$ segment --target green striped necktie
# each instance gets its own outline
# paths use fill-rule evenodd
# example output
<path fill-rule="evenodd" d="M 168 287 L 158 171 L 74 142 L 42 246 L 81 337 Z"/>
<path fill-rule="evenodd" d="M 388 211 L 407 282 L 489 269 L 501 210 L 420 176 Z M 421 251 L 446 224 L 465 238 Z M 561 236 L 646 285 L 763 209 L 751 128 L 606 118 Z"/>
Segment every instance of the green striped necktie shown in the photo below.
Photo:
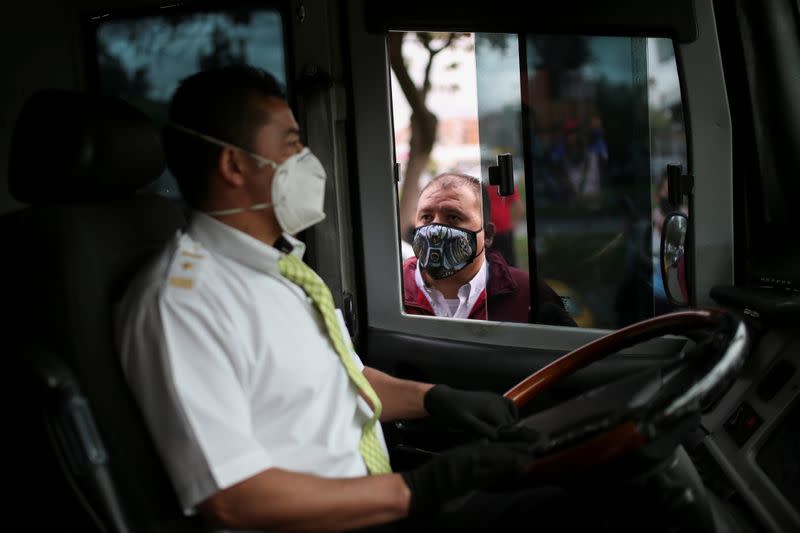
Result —
<path fill-rule="evenodd" d="M 357 367 L 349 352 L 348 345 L 343 337 L 336 315 L 330 290 L 316 273 L 295 255 L 288 254 L 278 261 L 281 274 L 286 278 L 301 287 L 313 301 L 324 320 L 329 337 L 351 381 L 373 406 L 373 415 L 363 426 L 359 446 L 359 450 L 371 475 L 392 472 L 389 460 L 379 441 L 376 428 L 382 409 L 380 400 L 364 375 Z"/>

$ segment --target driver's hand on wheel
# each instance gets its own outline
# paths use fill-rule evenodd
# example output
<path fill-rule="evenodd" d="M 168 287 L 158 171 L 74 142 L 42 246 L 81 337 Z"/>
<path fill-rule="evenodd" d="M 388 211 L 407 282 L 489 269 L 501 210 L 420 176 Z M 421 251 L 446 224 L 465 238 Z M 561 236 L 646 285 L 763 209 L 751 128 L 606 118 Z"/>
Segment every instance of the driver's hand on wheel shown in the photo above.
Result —
<path fill-rule="evenodd" d="M 490 442 L 482 441 L 451 449 L 435 457 L 418 468 L 401 473 L 411 492 L 409 516 L 423 515 L 436 511 L 446 502 L 474 490 L 498 491 L 504 488 L 512 489 L 523 479 L 526 467 L 533 463 L 534 459 L 529 442 Z"/>
<path fill-rule="evenodd" d="M 483 391 L 469 391 L 456 389 L 440 383 L 431 388 L 424 396 L 424 407 L 431 416 L 444 424 L 470 432 L 496 441 L 498 428 L 512 424 L 518 420 L 518 414 L 515 404 L 509 399 L 495 393 Z"/>

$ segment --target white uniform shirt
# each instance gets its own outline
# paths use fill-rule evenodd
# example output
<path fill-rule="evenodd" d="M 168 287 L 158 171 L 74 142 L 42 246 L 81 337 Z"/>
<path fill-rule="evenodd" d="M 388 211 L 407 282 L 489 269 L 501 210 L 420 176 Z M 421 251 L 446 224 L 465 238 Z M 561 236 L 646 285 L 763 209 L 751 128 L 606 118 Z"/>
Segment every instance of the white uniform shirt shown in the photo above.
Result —
<path fill-rule="evenodd" d="M 117 337 L 123 370 L 144 414 L 151 433 L 186 514 L 207 497 L 271 467 L 329 477 L 354 477 L 368 474 L 357 446 L 365 423 L 373 412 L 359 395 L 331 343 L 319 313 L 302 289 L 279 275 L 277 261 L 284 253 L 208 216 L 196 212 L 186 234 L 178 234 L 170 246 L 136 278 L 119 307 L 117 317 Z M 294 247 L 293 253 L 302 255 L 305 245 L 285 235 Z M 364 366 L 350 349 L 359 369 Z M 386 446 L 378 424 L 379 440 Z"/>
<path fill-rule="evenodd" d="M 459 303 L 449 301 L 439 290 L 431 286 L 426 286 L 420 272 L 420 268 L 418 263 L 415 273 L 415 280 L 418 287 L 423 293 L 433 309 L 436 316 L 468 319 L 471 310 L 486 287 L 487 263 L 485 256 L 483 264 L 473 278 L 459 288 L 457 295 Z"/>

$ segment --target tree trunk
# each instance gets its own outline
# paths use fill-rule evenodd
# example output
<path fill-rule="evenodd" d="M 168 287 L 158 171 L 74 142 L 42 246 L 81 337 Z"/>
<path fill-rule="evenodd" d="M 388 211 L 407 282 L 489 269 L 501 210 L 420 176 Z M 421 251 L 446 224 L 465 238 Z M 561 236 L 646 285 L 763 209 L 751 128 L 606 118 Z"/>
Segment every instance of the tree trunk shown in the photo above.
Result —
<path fill-rule="evenodd" d="M 410 118 L 409 158 L 399 194 L 399 218 L 401 238 L 408 239 L 413 228 L 419 191 L 419 180 L 428 163 L 435 142 L 438 119 L 425 105 L 425 99 L 430 88 L 429 72 L 434 53 L 429 56 L 425 79 L 420 89 L 416 86 L 410 76 L 402 56 L 402 44 L 404 32 L 390 32 L 388 40 L 390 63 L 404 95 L 412 111 Z"/>

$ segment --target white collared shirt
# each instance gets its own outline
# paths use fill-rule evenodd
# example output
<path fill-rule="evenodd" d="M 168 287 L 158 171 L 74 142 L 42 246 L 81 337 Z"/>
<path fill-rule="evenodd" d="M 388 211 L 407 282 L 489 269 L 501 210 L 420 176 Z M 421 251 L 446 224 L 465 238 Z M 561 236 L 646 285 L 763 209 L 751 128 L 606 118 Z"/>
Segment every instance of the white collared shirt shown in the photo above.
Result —
<path fill-rule="evenodd" d="M 468 318 L 471 311 L 481 294 L 486 289 L 487 262 L 484 254 L 483 263 L 477 273 L 472 279 L 460 287 L 457 294 L 459 302 L 457 308 L 453 311 L 448 301 L 444 296 L 441 291 L 431 286 L 426 286 L 422 277 L 418 262 L 415 274 L 415 280 L 418 288 L 423 292 L 431 306 L 436 316 L 459 318 Z"/>
<path fill-rule="evenodd" d="M 284 253 L 206 215 L 195 213 L 187 233 L 180 234 L 133 282 L 117 311 L 117 338 L 123 370 L 145 416 L 149 429 L 186 513 L 193 513 L 195 505 L 217 492 L 272 467 L 330 477 L 354 477 L 368 474 L 358 448 L 363 426 L 373 413 L 368 404 L 360 397 L 330 341 L 321 316 L 303 290 L 280 275 L 277 262 Z M 294 247 L 293 253 L 302 256 L 303 243 L 284 235 Z M 351 354 L 360 369 L 364 366 L 351 348 Z M 350 339 L 342 319 L 343 338 Z M 379 424 L 379 440 L 385 446 Z"/>

